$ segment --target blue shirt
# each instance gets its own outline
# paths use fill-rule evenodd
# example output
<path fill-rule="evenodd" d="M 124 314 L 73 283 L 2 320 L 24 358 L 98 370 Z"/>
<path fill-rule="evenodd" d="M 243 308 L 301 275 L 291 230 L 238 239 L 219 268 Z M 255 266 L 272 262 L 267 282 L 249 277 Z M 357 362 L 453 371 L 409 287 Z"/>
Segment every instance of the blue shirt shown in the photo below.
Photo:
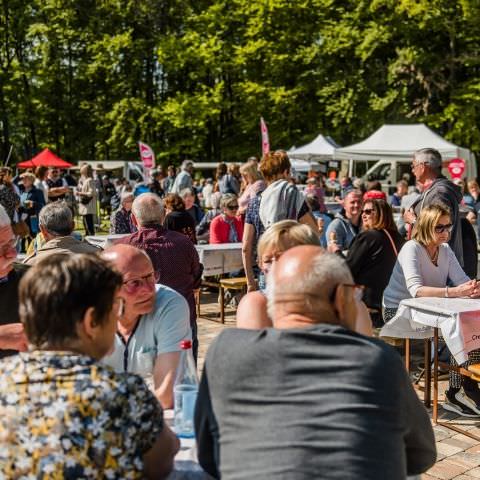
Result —
<path fill-rule="evenodd" d="M 152 312 L 141 316 L 135 328 L 126 342 L 120 334 L 116 333 L 113 352 L 103 358 L 102 362 L 112 367 L 118 372 L 128 371 L 144 376 L 152 373 L 156 358 L 159 354 L 180 351 L 180 341 L 185 340 L 191 340 L 191 332 L 189 318 L 190 314 L 188 305 L 184 297 L 172 289 L 163 285 L 156 285 L 157 290 L 155 306 Z"/>

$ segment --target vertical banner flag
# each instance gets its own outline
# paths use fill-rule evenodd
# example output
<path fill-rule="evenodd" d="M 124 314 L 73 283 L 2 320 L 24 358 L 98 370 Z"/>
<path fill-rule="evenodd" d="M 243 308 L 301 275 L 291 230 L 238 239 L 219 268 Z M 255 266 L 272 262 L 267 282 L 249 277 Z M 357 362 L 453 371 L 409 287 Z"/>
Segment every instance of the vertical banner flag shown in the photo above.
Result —
<path fill-rule="evenodd" d="M 148 145 L 144 143 L 139 141 L 138 144 L 139 144 L 140 156 L 144 166 L 146 169 L 150 169 L 154 167 L 155 165 L 155 156 L 153 151 L 152 148 Z"/>
<path fill-rule="evenodd" d="M 262 116 L 260 119 L 260 123 L 262 139 L 262 155 L 268 154 L 270 150 L 269 139 L 268 130 L 264 120 Z"/>

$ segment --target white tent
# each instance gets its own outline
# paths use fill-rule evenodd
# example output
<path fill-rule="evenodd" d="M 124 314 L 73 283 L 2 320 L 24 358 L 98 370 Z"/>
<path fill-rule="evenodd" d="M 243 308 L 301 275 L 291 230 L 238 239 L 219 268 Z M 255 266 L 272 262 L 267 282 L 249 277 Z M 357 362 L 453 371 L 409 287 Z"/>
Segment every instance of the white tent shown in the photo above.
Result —
<path fill-rule="evenodd" d="M 389 159 L 402 160 L 411 159 L 414 151 L 423 148 L 435 148 L 440 152 L 444 160 L 447 160 L 458 157 L 462 158 L 468 163 L 475 160 L 474 155 L 468 149 L 460 147 L 446 140 L 426 126 L 422 122 L 421 124 L 403 125 L 384 125 L 362 142 L 341 148 L 335 150 L 334 158 L 341 160 L 374 160 Z"/>
<path fill-rule="evenodd" d="M 290 158 L 295 159 L 309 161 L 324 161 L 332 159 L 335 150 L 339 146 L 329 137 L 325 137 L 320 134 L 311 142 L 303 146 L 289 150 L 288 154 Z"/>

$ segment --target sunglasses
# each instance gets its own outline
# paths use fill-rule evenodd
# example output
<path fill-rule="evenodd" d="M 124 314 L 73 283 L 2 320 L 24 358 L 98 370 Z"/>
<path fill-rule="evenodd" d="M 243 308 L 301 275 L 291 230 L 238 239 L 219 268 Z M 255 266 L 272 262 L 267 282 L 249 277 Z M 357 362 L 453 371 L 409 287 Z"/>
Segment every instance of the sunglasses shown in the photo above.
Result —
<path fill-rule="evenodd" d="M 344 287 L 348 287 L 353 289 L 353 296 L 355 301 L 359 302 L 363 300 L 363 298 L 365 287 L 364 285 L 354 284 L 347 284 L 343 283 L 345 284 L 338 284 L 333 290 L 330 297 L 330 302 L 333 302 L 334 300 L 337 289 L 340 285 L 343 285 Z"/>
<path fill-rule="evenodd" d="M 361 213 L 367 215 L 371 215 L 373 211 L 373 209 L 363 209 Z"/>
<path fill-rule="evenodd" d="M 442 225 L 444 224 L 439 224 L 434 227 L 435 233 L 441 234 L 442 233 L 446 231 L 446 232 L 451 233 L 453 226 L 452 224 L 448 224 Z"/>
<path fill-rule="evenodd" d="M 227 206 L 227 209 L 232 211 L 237 210 L 238 210 L 239 206 L 237 205 L 231 205 Z"/>

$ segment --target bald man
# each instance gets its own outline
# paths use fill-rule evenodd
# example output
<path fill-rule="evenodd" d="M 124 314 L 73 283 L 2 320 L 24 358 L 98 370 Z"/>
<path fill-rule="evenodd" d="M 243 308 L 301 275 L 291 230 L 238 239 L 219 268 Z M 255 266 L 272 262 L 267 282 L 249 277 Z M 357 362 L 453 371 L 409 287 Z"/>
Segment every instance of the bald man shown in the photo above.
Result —
<path fill-rule="evenodd" d="M 191 331 L 189 323 L 189 307 L 184 297 L 172 289 L 163 285 L 155 285 L 155 278 L 152 263 L 146 253 L 129 245 L 117 245 L 105 250 L 102 256 L 110 261 L 123 276 L 123 285 L 119 294 L 125 301 L 125 313 L 118 321 L 113 353 L 103 358 L 103 362 L 111 366 L 118 372 L 128 371 L 141 375 L 154 391 L 163 408 L 173 408 L 173 384 L 180 356 L 180 341 L 191 340 Z"/>
<path fill-rule="evenodd" d="M 384 342 L 353 332 L 356 313 L 355 296 L 358 292 L 345 261 L 335 254 L 323 253 L 319 246 L 300 246 L 286 251 L 274 266 L 267 290 L 268 309 L 274 327 L 258 331 L 234 329 L 224 330 L 211 345 L 207 355 L 196 411 L 196 429 L 199 460 L 204 469 L 215 477 L 242 479 L 260 478 L 264 480 L 277 479 L 405 480 L 406 476 L 420 474 L 434 464 L 436 456 L 433 432 L 427 412 L 416 396 L 399 355 Z"/>

